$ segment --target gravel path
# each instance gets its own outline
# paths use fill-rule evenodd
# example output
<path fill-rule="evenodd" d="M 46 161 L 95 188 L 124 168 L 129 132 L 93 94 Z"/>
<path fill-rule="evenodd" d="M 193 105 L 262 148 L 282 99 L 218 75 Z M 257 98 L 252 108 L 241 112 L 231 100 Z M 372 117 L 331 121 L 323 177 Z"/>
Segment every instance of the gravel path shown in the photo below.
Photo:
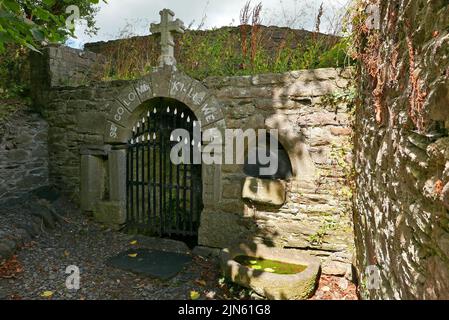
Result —
<path fill-rule="evenodd" d="M 200 292 L 201 298 L 221 298 L 217 293 L 217 287 L 219 276 L 218 267 L 215 263 L 200 257 L 194 257 L 193 261 L 184 271 L 173 278 L 165 282 L 112 268 L 104 264 L 107 259 L 131 248 L 138 248 L 141 244 L 131 244 L 134 240 L 132 236 L 106 229 L 80 214 L 76 208 L 62 201 L 58 201 L 53 205 L 64 218 L 60 224 L 52 230 L 42 227 L 42 233 L 36 236 L 30 244 L 24 246 L 17 254 L 17 273 L 4 277 L 0 277 L 0 299 L 131 299 L 189 299 L 192 291 Z M 76 291 L 66 289 L 65 281 L 68 276 L 65 272 L 67 267 L 72 265 L 79 267 L 81 274 L 80 289 Z M 26 206 L 16 206 L 7 210 L 7 212 L 16 212 L 16 217 L 20 215 L 20 219 L 14 221 L 21 221 L 31 214 Z M 5 222 L 14 217 L 0 214 L 4 231 L 13 234 L 17 229 Z M 48 296 L 51 292 L 51 297 L 43 297 L 45 292 Z"/>
<path fill-rule="evenodd" d="M 0 204 L 0 300 L 4 299 L 105 300 L 163 300 L 196 298 L 203 299 L 260 299 L 248 290 L 225 282 L 221 277 L 216 260 L 193 255 L 192 262 L 180 273 L 172 279 L 165 281 L 142 276 L 110 267 L 105 264 L 107 259 L 127 250 L 141 248 L 158 249 L 164 240 L 133 236 L 107 229 L 81 214 L 75 206 L 62 198 L 51 202 L 35 196 L 31 195 L 29 197 L 7 203 Z M 357 299 L 355 286 L 343 278 L 322 276 L 317 291 L 312 299 L 340 300 L 345 299 Z M 69 290 L 66 286 L 66 269 L 70 266 L 77 266 L 80 270 L 80 290 Z M 168 242 L 167 246 L 178 251 L 186 250 L 185 245 L 175 242 Z M 2 263 L 2 256 L 7 250 L 10 254 L 7 263 Z M 52 193 L 44 190 L 45 196 Z"/>

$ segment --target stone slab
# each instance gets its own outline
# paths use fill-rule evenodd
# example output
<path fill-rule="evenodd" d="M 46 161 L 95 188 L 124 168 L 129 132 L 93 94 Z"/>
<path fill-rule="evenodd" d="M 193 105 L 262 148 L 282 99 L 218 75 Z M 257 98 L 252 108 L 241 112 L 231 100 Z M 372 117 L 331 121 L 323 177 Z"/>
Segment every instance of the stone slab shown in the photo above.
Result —
<path fill-rule="evenodd" d="M 170 239 L 158 238 L 149 237 L 141 235 L 132 236 L 132 240 L 138 241 L 136 245 L 140 248 L 144 248 L 157 251 L 163 251 L 190 255 L 190 251 L 187 245 L 183 242 L 175 240 Z"/>
<path fill-rule="evenodd" d="M 107 265 L 120 269 L 142 275 L 163 280 L 168 280 L 172 278 L 182 271 L 191 261 L 192 257 L 185 254 L 162 251 L 143 249 L 137 249 L 135 250 L 129 250 L 107 260 Z"/>

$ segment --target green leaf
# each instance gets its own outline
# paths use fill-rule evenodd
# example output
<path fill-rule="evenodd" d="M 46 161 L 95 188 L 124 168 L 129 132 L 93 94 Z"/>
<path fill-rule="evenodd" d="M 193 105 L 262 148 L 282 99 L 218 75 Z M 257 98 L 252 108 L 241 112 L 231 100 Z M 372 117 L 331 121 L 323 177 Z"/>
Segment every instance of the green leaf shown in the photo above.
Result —
<path fill-rule="evenodd" d="M 38 53 L 41 53 L 39 50 L 32 45 L 28 43 L 25 43 L 24 45 L 31 50 Z"/>
<path fill-rule="evenodd" d="M 35 40 L 41 42 L 45 40 L 45 36 L 43 32 L 37 28 L 33 28 L 32 30 L 31 28 L 31 32 Z"/>
<path fill-rule="evenodd" d="M 56 2 L 56 0 L 43 0 L 43 3 L 49 7 L 52 7 Z"/>
<path fill-rule="evenodd" d="M 18 14 L 21 12 L 21 8 L 18 2 L 16 1 L 7 0 L 3 1 L 3 4 L 6 8 L 15 13 Z"/>

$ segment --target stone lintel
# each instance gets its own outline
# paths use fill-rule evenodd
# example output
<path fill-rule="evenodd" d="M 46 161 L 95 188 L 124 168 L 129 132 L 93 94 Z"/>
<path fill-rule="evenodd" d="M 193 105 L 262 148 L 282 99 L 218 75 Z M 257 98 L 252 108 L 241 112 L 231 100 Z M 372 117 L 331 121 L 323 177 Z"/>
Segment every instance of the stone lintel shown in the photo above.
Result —
<path fill-rule="evenodd" d="M 111 149 L 111 146 L 109 145 L 85 145 L 80 147 L 80 154 L 83 155 L 102 156 L 107 156 Z"/>

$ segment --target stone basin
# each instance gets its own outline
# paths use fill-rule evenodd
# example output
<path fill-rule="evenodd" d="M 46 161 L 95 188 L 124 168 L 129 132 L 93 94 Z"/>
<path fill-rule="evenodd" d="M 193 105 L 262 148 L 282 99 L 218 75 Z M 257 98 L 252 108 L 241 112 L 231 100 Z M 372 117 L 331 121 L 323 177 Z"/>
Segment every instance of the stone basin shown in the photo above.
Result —
<path fill-rule="evenodd" d="M 278 300 L 301 300 L 306 299 L 312 296 L 315 290 L 320 269 L 320 260 L 317 258 L 296 250 L 292 250 L 268 247 L 261 244 L 253 244 L 249 245 L 241 244 L 234 247 L 221 250 L 220 261 L 222 270 L 226 278 L 240 285 L 254 290 L 256 293 L 269 299 Z M 273 260 L 285 263 L 306 266 L 305 270 L 299 273 L 291 274 L 279 274 L 255 269 L 241 264 L 233 259 L 242 256 L 253 257 L 259 259 Z"/>

